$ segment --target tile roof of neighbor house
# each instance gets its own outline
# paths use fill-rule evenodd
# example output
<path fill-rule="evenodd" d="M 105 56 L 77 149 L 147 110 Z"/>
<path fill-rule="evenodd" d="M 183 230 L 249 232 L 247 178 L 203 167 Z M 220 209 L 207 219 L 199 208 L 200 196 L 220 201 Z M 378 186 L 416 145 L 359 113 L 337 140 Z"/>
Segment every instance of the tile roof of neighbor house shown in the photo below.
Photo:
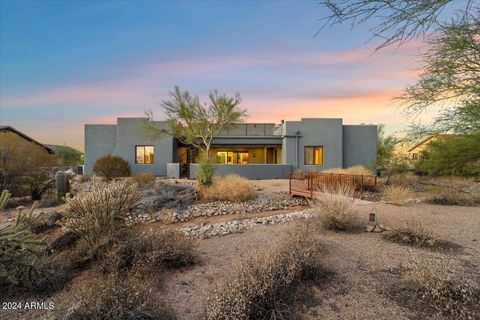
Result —
<path fill-rule="evenodd" d="M 50 154 L 54 154 L 54 150 L 53 150 L 47 146 L 37 141 L 21 132 L 10 126 L 0 126 L 0 132 L 3 131 L 9 131 L 14 133 L 29 141 L 38 145 L 46 149 Z"/>

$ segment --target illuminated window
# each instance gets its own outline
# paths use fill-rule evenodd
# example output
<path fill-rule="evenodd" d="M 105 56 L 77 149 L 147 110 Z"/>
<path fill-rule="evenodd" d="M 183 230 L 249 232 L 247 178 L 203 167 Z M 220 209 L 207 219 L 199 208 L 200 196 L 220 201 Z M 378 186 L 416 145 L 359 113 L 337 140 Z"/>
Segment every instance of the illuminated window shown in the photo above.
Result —
<path fill-rule="evenodd" d="M 227 162 L 227 152 L 217 152 L 217 163 L 226 164 Z"/>
<path fill-rule="evenodd" d="M 323 146 L 309 146 L 304 148 L 304 164 L 307 165 L 323 165 Z"/>
<path fill-rule="evenodd" d="M 220 151 L 222 152 L 217 152 L 217 163 L 226 164 L 248 164 L 249 159 L 249 155 L 248 152 L 232 151 Z"/>
<path fill-rule="evenodd" d="M 138 164 L 153 164 L 154 162 L 154 147 L 152 146 L 136 146 L 135 162 Z"/>

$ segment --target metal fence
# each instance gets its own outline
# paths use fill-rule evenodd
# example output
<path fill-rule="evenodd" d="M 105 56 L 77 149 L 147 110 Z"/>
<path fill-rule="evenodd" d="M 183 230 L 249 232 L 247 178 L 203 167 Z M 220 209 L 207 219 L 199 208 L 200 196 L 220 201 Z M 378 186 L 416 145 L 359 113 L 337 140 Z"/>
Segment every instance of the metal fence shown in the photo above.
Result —
<path fill-rule="evenodd" d="M 355 192 L 354 196 L 357 198 L 362 198 L 364 191 L 373 190 L 377 187 L 377 177 L 373 175 L 363 175 L 343 174 L 333 173 L 311 172 L 292 172 L 289 177 L 289 193 L 292 195 L 298 195 L 312 198 L 316 198 L 318 194 L 327 190 L 330 192 L 336 192 L 342 189 L 349 188 L 353 189 Z"/>

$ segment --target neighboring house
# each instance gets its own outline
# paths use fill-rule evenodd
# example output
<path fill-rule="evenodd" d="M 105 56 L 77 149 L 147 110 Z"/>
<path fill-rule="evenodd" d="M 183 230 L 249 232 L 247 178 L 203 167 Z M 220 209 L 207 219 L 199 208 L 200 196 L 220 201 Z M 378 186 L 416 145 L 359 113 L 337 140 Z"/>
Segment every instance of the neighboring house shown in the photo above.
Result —
<path fill-rule="evenodd" d="M 0 134 L 2 139 L 2 143 L 5 144 L 8 142 L 12 145 L 12 147 L 18 146 L 19 147 L 27 143 L 31 145 L 32 150 L 43 152 L 47 154 L 54 154 L 54 150 L 47 146 L 35 140 L 23 133 L 10 126 L 0 126 Z"/>
<path fill-rule="evenodd" d="M 424 151 L 427 147 L 430 142 L 447 139 L 453 136 L 454 135 L 448 134 L 444 134 L 446 135 L 432 135 L 425 138 L 414 144 L 408 148 L 405 154 L 406 158 L 410 160 L 417 161 L 421 156 L 422 151 Z"/>
<path fill-rule="evenodd" d="M 222 133 L 213 140 L 210 155 L 218 164 L 216 174 L 221 175 L 235 173 L 252 179 L 279 178 L 286 177 L 291 170 L 317 171 L 337 167 L 349 167 L 355 165 L 371 165 L 376 159 L 376 125 L 344 125 L 342 119 L 303 118 L 299 121 L 283 121 L 278 125 L 271 123 L 242 123 Z M 91 173 L 94 163 L 99 157 L 109 154 L 119 156 L 127 160 L 131 165 L 133 173 L 151 171 L 158 175 L 173 177 L 184 175 L 194 178 L 198 169 L 198 152 L 191 146 L 183 144 L 175 138 L 170 136 L 154 139 L 148 137 L 142 124 L 145 118 L 117 118 L 117 124 L 85 124 L 85 172 Z M 154 121 L 158 128 L 166 128 L 166 121 Z M 181 169 L 187 167 L 185 171 Z"/>
<path fill-rule="evenodd" d="M 47 144 L 49 145 L 45 145 L 54 151 L 56 155 L 57 154 L 59 158 L 59 163 L 60 165 L 71 166 L 77 166 L 83 164 L 84 158 L 84 154 L 81 152 L 71 147 L 62 145 L 53 145 Z"/>

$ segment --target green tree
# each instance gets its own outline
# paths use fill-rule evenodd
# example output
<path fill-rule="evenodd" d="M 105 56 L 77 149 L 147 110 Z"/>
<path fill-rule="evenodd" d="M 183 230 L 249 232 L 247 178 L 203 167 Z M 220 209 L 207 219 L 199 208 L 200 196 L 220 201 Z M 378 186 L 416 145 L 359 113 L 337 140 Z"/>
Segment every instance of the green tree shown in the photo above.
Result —
<path fill-rule="evenodd" d="M 374 24 L 371 30 L 374 38 L 383 39 L 377 49 L 393 44 L 400 45 L 416 37 L 426 38 L 426 49 L 423 54 L 422 72 L 416 84 L 407 87 L 402 95 L 398 97 L 408 115 L 415 116 L 432 107 L 440 107 L 440 111 L 432 124 L 428 125 L 413 123 L 409 135 L 413 140 L 427 135 L 450 132 L 466 134 L 474 132 L 479 126 L 480 78 L 480 7 L 477 1 L 471 0 L 460 1 L 446 0 L 431 1 L 419 0 L 406 1 L 400 0 L 326 0 L 321 3 L 329 9 L 329 14 L 325 17 L 327 26 L 347 22 L 353 26 L 369 22 Z"/>
<path fill-rule="evenodd" d="M 448 136 L 444 139 L 440 139 L 429 143 L 426 149 L 421 153 L 420 158 L 417 164 L 417 170 L 433 175 L 450 175 L 473 176 L 480 177 L 480 130 L 472 134 L 460 136 Z"/>
<path fill-rule="evenodd" d="M 395 146 L 398 142 L 396 138 L 390 135 L 388 136 L 385 135 L 385 125 L 380 123 L 377 127 L 377 153 L 376 168 L 381 170 L 385 170 L 394 155 L 394 150 Z"/>
<path fill-rule="evenodd" d="M 381 124 L 377 126 L 377 152 L 376 169 L 380 170 L 383 176 L 387 176 L 386 184 L 388 185 L 392 176 L 406 171 L 408 170 L 408 164 L 406 160 L 400 155 L 396 155 L 394 151 L 396 144 L 400 141 L 393 136 L 385 134 L 385 124 Z"/>
<path fill-rule="evenodd" d="M 241 122 L 246 115 L 246 111 L 239 107 L 241 100 L 237 93 L 234 97 L 230 97 L 225 94 L 220 94 L 216 91 L 210 92 L 208 96 L 210 100 L 206 103 L 202 104 L 197 96 L 193 96 L 187 91 L 181 91 L 179 87 L 175 86 L 174 91 L 170 92 L 170 99 L 161 101 L 161 105 L 166 116 L 167 125 L 167 129 L 159 129 L 150 121 L 146 122 L 146 126 L 149 136 L 160 137 L 165 134 L 173 136 L 185 144 L 191 145 L 199 150 L 205 159 L 209 159 L 209 152 L 213 138 L 217 136 L 223 131 Z M 153 120 L 153 114 L 150 110 L 147 114 L 149 120 Z"/>
<path fill-rule="evenodd" d="M 431 125 L 412 124 L 411 134 L 414 139 L 420 136 L 450 132 L 451 133 L 470 134 L 480 128 L 480 21 L 469 23 L 463 23 L 459 25 L 452 24 L 442 28 L 438 35 L 428 41 L 429 50 L 424 54 L 424 65 L 423 70 L 417 83 L 407 88 L 399 98 L 408 113 L 415 114 L 425 110 L 432 106 L 438 106 L 442 109 Z"/>
<path fill-rule="evenodd" d="M 447 22 L 452 20 L 456 23 L 460 23 L 477 20 L 478 16 L 479 6 L 476 0 L 465 0 L 461 1 L 449 0 L 376 0 L 324 0 L 319 3 L 327 9 L 328 14 L 321 18 L 324 22 L 321 30 L 328 26 L 346 23 L 350 24 L 352 28 L 358 25 L 368 24 L 372 37 L 381 40 L 378 49 L 394 44 L 401 45 L 412 39 L 427 36 L 441 28 Z"/>

